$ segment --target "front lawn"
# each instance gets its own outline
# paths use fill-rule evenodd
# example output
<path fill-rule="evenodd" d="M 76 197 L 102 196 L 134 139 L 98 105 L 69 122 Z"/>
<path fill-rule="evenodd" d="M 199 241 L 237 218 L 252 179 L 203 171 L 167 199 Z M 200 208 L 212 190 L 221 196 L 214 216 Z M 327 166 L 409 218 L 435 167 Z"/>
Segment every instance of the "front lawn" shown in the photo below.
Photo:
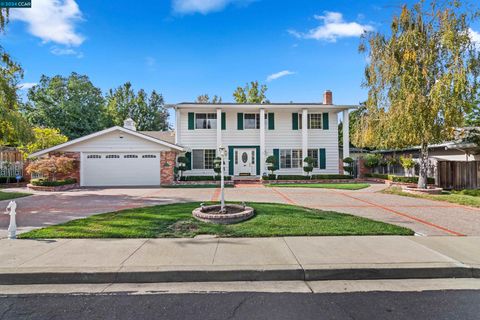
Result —
<path fill-rule="evenodd" d="M 413 235 L 413 231 L 406 228 L 341 213 L 308 209 L 303 207 L 281 204 L 257 203 L 247 203 L 255 209 L 255 216 L 247 221 L 232 225 L 218 225 L 203 223 L 193 218 L 191 213 L 194 208 L 198 207 L 199 203 L 183 203 L 140 208 L 96 215 L 83 219 L 73 220 L 63 224 L 48 227 L 21 234 L 19 238 L 151 238 L 174 237 L 192 237 L 202 234 L 209 234 L 224 237 L 266 237 L 281 236 L 374 235 Z"/>
<path fill-rule="evenodd" d="M 399 195 L 404 196 L 427 199 L 432 200 L 439 201 L 443 201 L 451 203 L 469 206 L 476 207 L 480 207 L 480 196 L 474 196 L 467 194 L 458 193 L 445 191 L 440 195 L 414 194 L 405 192 L 399 187 L 391 187 L 381 191 L 382 193 Z"/>
<path fill-rule="evenodd" d="M 31 195 L 30 193 L 11 192 L 8 192 L 0 191 L 0 201 L 4 200 L 8 200 L 18 198 L 25 197 Z"/>
<path fill-rule="evenodd" d="M 285 187 L 318 188 L 333 189 L 350 190 L 357 190 L 366 188 L 370 186 L 370 184 L 364 183 L 281 183 L 279 184 L 269 184 L 266 186 L 273 187 Z"/>

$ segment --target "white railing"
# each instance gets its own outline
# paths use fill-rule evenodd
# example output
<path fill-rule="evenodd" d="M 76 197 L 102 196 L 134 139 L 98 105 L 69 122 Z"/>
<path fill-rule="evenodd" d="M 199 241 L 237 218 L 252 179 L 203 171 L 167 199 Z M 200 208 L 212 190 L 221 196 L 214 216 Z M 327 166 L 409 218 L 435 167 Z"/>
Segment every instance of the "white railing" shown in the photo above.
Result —
<path fill-rule="evenodd" d="M 0 177 L 15 177 L 18 175 L 23 176 L 23 162 L 17 161 L 18 162 L 0 161 Z"/>

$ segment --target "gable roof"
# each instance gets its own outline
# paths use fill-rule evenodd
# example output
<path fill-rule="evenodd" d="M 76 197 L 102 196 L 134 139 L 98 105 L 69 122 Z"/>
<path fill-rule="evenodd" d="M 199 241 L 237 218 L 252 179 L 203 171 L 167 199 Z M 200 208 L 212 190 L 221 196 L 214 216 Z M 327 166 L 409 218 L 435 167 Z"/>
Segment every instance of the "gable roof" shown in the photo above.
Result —
<path fill-rule="evenodd" d="M 157 139 L 160 140 L 174 144 L 175 142 L 175 131 L 138 131 L 141 133 L 146 135 Z"/>
<path fill-rule="evenodd" d="M 158 144 L 180 151 L 185 151 L 182 147 L 177 145 L 151 136 L 146 134 L 128 129 L 119 126 L 115 126 L 110 128 L 87 135 L 58 145 L 53 147 L 38 151 L 30 155 L 29 157 L 37 157 L 57 150 L 62 148 L 88 140 L 117 130 Z"/>

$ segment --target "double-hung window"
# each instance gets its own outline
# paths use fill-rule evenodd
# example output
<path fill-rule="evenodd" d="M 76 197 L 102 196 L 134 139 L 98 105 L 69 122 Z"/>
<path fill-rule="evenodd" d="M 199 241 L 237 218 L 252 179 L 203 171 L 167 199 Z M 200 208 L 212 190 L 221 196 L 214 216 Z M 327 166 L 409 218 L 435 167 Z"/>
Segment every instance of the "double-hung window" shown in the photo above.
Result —
<path fill-rule="evenodd" d="M 245 113 L 244 116 L 244 129 L 260 129 L 260 114 L 258 113 Z M 265 128 L 269 127 L 268 126 L 268 120 L 267 113 L 265 113 L 265 120 L 264 118 L 265 124 Z"/>
<path fill-rule="evenodd" d="M 198 129 L 216 129 L 217 127 L 217 117 L 216 113 L 196 113 L 195 116 L 195 128 Z"/>
<path fill-rule="evenodd" d="M 214 149 L 198 149 L 196 150 L 192 150 L 192 169 L 213 169 L 214 167 L 214 162 L 216 154 L 216 150 Z"/>
<path fill-rule="evenodd" d="M 301 168 L 303 163 L 302 150 L 300 149 L 280 149 L 280 168 L 282 169 Z"/>
<path fill-rule="evenodd" d="M 317 149 L 308 149 L 308 157 L 310 157 L 314 159 L 314 163 L 313 166 L 314 168 L 318 168 L 319 166 L 319 159 L 318 154 L 319 156 L 319 150 Z"/>
<path fill-rule="evenodd" d="M 307 128 L 310 129 L 322 129 L 322 114 L 320 113 L 309 113 L 307 116 L 308 125 Z M 299 129 L 302 129 L 303 122 L 302 119 L 302 115 L 303 114 L 299 113 L 298 118 L 298 125 Z"/>

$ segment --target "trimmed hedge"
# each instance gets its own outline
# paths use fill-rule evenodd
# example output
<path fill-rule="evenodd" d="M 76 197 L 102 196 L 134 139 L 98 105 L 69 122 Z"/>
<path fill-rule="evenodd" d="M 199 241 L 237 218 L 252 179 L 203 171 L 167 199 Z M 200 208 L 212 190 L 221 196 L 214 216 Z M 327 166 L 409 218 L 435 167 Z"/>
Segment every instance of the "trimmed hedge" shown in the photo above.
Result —
<path fill-rule="evenodd" d="M 218 176 L 185 176 L 178 179 L 181 181 L 220 181 L 222 177 Z M 224 176 L 225 181 L 231 180 L 231 176 Z"/>
<path fill-rule="evenodd" d="M 272 180 L 276 180 L 277 179 L 276 174 L 268 174 L 270 175 L 266 175 L 262 176 L 262 180 L 268 181 Z"/>
<path fill-rule="evenodd" d="M 369 173 L 368 173 L 364 175 L 367 177 L 382 179 L 387 180 L 394 182 L 405 183 L 418 183 L 418 177 L 414 177 L 398 176 L 385 174 Z M 436 179 L 428 177 L 430 178 L 427 178 L 427 183 L 430 184 L 434 184 Z"/>
<path fill-rule="evenodd" d="M 77 180 L 72 178 L 67 179 L 54 181 L 50 181 L 43 179 L 32 179 L 30 183 L 35 186 L 41 186 L 50 187 L 61 186 L 66 185 L 73 184 L 77 183 Z"/>
<path fill-rule="evenodd" d="M 6 184 L 8 178 L 9 182 L 8 183 L 15 183 L 17 182 L 16 177 L 0 177 L 0 184 Z M 20 181 L 20 182 L 24 181 L 23 176 L 21 180 Z"/>
<path fill-rule="evenodd" d="M 263 180 L 335 180 L 353 179 L 353 177 L 349 175 L 335 174 L 318 174 L 309 176 L 299 175 L 278 175 L 275 179 L 274 176 L 276 175 L 262 176 Z"/>

